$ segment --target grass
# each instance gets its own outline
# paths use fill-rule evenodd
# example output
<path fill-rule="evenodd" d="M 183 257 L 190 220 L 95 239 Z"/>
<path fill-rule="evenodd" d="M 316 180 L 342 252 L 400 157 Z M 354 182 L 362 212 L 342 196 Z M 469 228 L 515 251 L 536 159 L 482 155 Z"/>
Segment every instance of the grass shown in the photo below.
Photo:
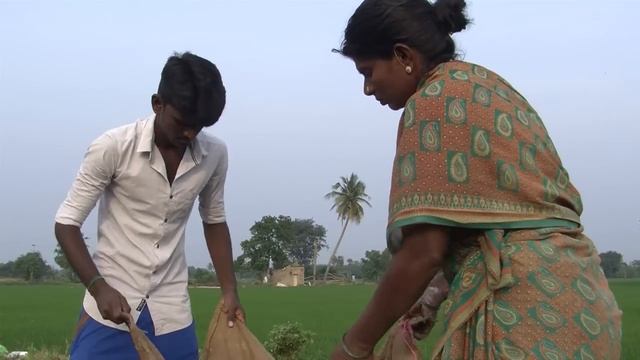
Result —
<path fill-rule="evenodd" d="M 248 315 L 248 325 L 258 338 L 264 341 L 273 325 L 290 321 L 298 323 L 315 334 L 313 345 L 308 348 L 303 359 L 323 359 L 338 341 L 343 332 L 355 319 L 374 290 L 372 286 L 362 285 L 358 286 L 338 286 L 310 288 L 262 288 L 252 287 L 242 288 L 240 294 Z M 12 350 L 40 350 L 33 359 L 57 359 L 54 354 L 66 352 L 74 332 L 76 320 L 80 309 L 83 289 L 75 285 L 0 285 L 0 343 Z M 624 313 L 623 359 L 640 359 L 640 280 L 613 280 L 610 285 Z M 219 298 L 219 290 L 195 288 L 190 290 L 199 341 L 203 342 L 213 310 Z M 433 336 L 421 345 L 425 354 L 435 340 Z"/>
<path fill-rule="evenodd" d="M 623 312 L 623 337 L 622 341 L 623 359 L 640 359 L 640 280 L 636 279 L 630 280 L 610 280 L 610 287 L 614 293 L 619 306 Z"/>

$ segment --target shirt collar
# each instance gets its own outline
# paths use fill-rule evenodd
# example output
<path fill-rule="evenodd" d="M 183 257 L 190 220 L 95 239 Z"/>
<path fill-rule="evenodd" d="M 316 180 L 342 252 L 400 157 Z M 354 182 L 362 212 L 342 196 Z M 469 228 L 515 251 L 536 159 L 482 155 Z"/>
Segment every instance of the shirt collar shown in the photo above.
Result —
<path fill-rule="evenodd" d="M 140 140 L 136 149 L 137 152 L 146 152 L 151 153 L 153 148 L 155 113 L 142 120 L 142 128 L 139 133 L 139 138 Z M 206 148 L 202 146 L 201 139 L 204 135 L 201 131 L 191 143 L 187 150 L 191 151 L 196 161 L 200 162 L 204 156 L 208 154 Z"/>
<path fill-rule="evenodd" d="M 201 161 L 202 157 L 206 156 L 208 153 L 207 148 L 203 146 L 203 142 L 202 138 L 206 135 L 201 130 L 200 132 L 192 142 L 191 144 L 191 148 L 194 154 L 194 155 L 198 161 Z"/>
<path fill-rule="evenodd" d="M 138 134 L 139 140 L 138 145 L 136 149 L 137 152 L 147 152 L 151 153 L 153 147 L 154 135 L 154 125 L 155 113 L 142 120 L 141 129 Z"/>

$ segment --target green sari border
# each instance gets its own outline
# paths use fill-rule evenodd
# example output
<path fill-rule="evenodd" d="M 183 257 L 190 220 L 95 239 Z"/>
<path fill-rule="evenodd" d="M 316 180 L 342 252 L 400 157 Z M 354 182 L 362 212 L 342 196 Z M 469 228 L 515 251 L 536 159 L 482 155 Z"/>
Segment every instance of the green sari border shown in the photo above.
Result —
<path fill-rule="evenodd" d="M 580 227 L 580 224 L 570 220 L 560 219 L 551 219 L 529 220 L 501 222 L 477 223 L 463 223 L 435 216 L 419 215 L 405 218 L 396 221 L 387 227 L 387 239 L 393 231 L 406 226 L 425 223 L 453 227 L 472 229 L 522 229 L 551 228 L 558 227 L 574 229 Z"/>

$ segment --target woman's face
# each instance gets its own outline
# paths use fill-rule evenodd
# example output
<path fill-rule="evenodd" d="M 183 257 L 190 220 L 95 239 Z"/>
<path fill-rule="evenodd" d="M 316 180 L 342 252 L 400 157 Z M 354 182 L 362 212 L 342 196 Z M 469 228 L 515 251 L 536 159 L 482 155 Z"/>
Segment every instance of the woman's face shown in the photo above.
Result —
<path fill-rule="evenodd" d="M 357 70 L 364 78 L 364 93 L 368 96 L 374 96 L 379 101 L 381 105 L 386 106 L 394 110 L 402 109 L 405 105 L 410 96 L 416 92 L 419 76 L 415 76 L 418 69 L 412 67 L 409 73 L 406 66 L 396 56 L 389 59 L 353 59 Z"/>

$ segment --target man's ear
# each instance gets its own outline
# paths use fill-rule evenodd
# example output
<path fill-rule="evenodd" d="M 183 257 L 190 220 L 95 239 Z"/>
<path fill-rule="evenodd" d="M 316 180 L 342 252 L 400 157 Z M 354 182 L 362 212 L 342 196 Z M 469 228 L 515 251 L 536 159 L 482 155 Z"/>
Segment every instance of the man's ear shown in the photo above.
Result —
<path fill-rule="evenodd" d="M 164 103 L 163 102 L 159 95 L 155 94 L 153 94 L 151 98 L 151 103 L 153 111 L 157 114 L 163 110 Z"/>

